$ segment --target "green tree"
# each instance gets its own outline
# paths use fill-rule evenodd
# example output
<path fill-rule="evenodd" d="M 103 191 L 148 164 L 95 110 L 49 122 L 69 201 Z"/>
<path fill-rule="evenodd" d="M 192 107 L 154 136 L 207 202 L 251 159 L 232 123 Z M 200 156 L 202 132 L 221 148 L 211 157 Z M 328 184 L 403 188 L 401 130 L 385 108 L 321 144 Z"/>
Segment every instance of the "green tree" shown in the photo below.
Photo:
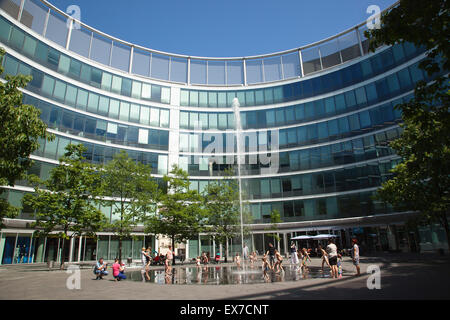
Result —
<path fill-rule="evenodd" d="M 31 105 L 26 105 L 22 104 L 22 93 L 18 88 L 24 88 L 31 79 L 30 76 L 19 75 L 15 76 L 7 75 L 5 77 L 6 82 L 0 82 L 0 147 L 0 186 L 8 185 L 13 186 L 16 180 L 23 178 L 26 172 L 32 166 L 32 161 L 28 156 L 39 147 L 38 138 L 53 140 L 53 135 L 46 133 L 46 124 L 40 120 L 40 111 Z M 1 199 L 1 195 L 5 192 L 5 188 L 0 188 L 0 230 L 3 226 L 3 218 L 14 218 L 18 214 L 18 209 L 11 206 L 5 199 Z M 1 62 L 6 52 L 0 47 L 0 76 L 5 71 L 1 66 Z"/>
<path fill-rule="evenodd" d="M 271 227 L 267 229 L 275 231 L 278 230 L 278 224 L 282 222 L 281 217 L 281 216 L 278 210 L 273 210 L 270 215 Z M 280 239 L 279 235 L 275 232 L 267 234 L 268 236 L 273 238 L 275 242 L 280 241 Z"/>
<path fill-rule="evenodd" d="M 43 182 L 36 176 L 30 177 L 30 181 L 35 185 L 35 191 L 24 196 L 23 203 L 35 210 L 35 222 L 31 225 L 37 228 L 35 236 L 45 236 L 54 231 L 58 231 L 58 237 L 62 239 L 62 246 L 61 269 L 64 268 L 66 240 L 82 235 L 91 236 L 105 226 L 106 218 L 96 206 L 100 182 L 100 176 L 92 164 L 86 162 L 83 154 L 87 149 L 81 144 L 76 145 L 70 144 L 66 147 L 66 153 L 59 160 L 59 165 L 51 170 L 49 179 Z"/>
<path fill-rule="evenodd" d="M 106 205 L 112 205 L 112 215 L 118 218 L 111 221 L 109 228 L 119 237 L 119 254 L 118 259 L 122 262 L 122 244 L 123 240 L 130 237 L 132 232 L 139 224 L 143 222 L 145 215 L 150 214 L 155 211 L 156 207 L 158 186 L 151 174 L 151 166 L 140 163 L 129 157 L 127 153 L 123 151 L 114 155 L 113 159 L 102 168 L 102 185 L 103 195 L 116 198 L 114 201 L 108 200 L 102 201 Z"/>
<path fill-rule="evenodd" d="M 147 217 L 145 224 L 145 232 L 165 235 L 171 239 L 172 247 L 175 250 L 175 243 L 181 243 L 196 236 L 204 230 L 206 212 L 203 207 L 202 196 L 195 190 L 189 190 L 189 181 L 187 172 L 174 165 L 169 175 L 164 175 L 163 180 L 167 185 L 166 189 L 160 196 L 160 200 L 158 203 L 158 210 L 155 215 Z M 172 262 L 175 264 L 175 255 Z"/>
<path fill-rule="evenodd" d="M 398 43 L 409 42 L 426 49 L 426 58 L 420 62 L 419 66 L 434 80 L 429 83 L 422 81 L 417 84 L 413 99 L 406 103 L 400 104 L 394 107 L 402 111 L 402 124 L 403 132 L 400 138 L 391 143 L 392 148 L 402 157 L 402 162 L 393 169 L 394 177 L 383 184 L 376 194 L 378 198 L 390 203 L 398 210 L 410 210 L 417 211 L 425 221 L 439 221 L 445 230 L 450 249 L 450 237 L 448 224 L 450 179 L 450 150 L 449 146 L 450 132 L 449 101 L 449 41 L 448 37 L 449 15 L 449 1 L 443 0 L 426 1 L 416 0 L 402 0 L 396 7 L 384 14 L 381 18 L 381 28 L 371 30 L 365 34 L 370 38 L 370 49 L 373 50 L 382 44 L 393 45 Z"/>
<path fill-rule="evenodd" d="M 224 178 L 209 183 L 204 192 L 204 198 L 205 208 L 208 213 L 207 223 L 208 227 L 208 233 L 212 234 L 215 240 L 225 246 L 225 262 L 227 262 L 228 254 L 228 240 L 240 234 L 240 216 L 239 193 L 238 181 L 231 178 L 232 172 L 226 172 Z"/>

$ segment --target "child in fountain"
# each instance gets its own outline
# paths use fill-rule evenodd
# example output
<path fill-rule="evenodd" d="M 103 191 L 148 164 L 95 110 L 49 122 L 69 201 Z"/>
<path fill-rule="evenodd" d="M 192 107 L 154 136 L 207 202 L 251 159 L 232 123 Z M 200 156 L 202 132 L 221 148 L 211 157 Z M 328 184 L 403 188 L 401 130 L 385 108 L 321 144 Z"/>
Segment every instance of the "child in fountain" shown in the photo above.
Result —
<path fill-rule="evenodd" d="M 308 252 L 305 247 L 304 249 L 303 247 L 302 252 L 302 257 L 303 255 L 302 262 L 302 268 L 304 271 L 308 271 L 307 262 L 308 258 L 311 263 L 311 260 Z"/>
<path fill-rule="evenodd" d="M 276 261 L 274 266 L 274 270 L 276 267 L 276 273 L 279 273 L 282 269 L 284 272 L 284 269 L 281 264 L 282 264 L 283 259 L 281 255 L 278 251 L 279 250 L 275 250 L 275 255 Z"/>
<path fill-rule="evenodd" d="M 262 259 L 262 267 L 264 271 L 265 272 L 269 270 L 270 268 L 271 270 L 270 263 L 269 265 L 267 254 L 264 254 L 263 258 Z"/>
<path fill-rule="evenodd" d="M 200 256 L 197 256 L 196 261 L 196 266 L 199 267 L 200 265 L 200 260 L 201 262 Z"/>
<path fill-rule="evenodd" d="M 237 265 L 237 267 L 240 267 L 240 257 L 238 252 L 237 252 L 235 257 L 235 261 Z"/>

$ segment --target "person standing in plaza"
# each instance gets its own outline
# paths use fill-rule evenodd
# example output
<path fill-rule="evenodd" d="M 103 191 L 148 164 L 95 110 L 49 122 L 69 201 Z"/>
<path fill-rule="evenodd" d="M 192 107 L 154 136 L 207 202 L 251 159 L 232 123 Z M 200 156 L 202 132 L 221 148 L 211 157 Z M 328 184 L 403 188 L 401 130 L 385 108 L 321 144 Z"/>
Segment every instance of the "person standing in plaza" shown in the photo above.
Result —
<path fill-rule="evenodd" d="M 326 249 L 326 251 L 328 255 L 328 260 L 331 267 L 332 275 L 333 278 L 337 278 L 338 277 L 337 258 L 337 247 L 334 243 L 334 241 L 331 237 L 328 241 L 329 244 L 328 245 Z"/>
<path fill-rule="evenodd" d="M 266 255 L 269 255 L 269 261 L 271 268 L 272 269 L 273 269 L 275 261 L 275 249 L 272 243 L 269 243 L 269 247 L 267 253 L 266 251 Z"/>
<path fill-rule="evenodd" d="M 356 275 L 359 276 L 360 276 L 359 256 L 359 247 L 357 244 L 357 239 L 352 239 L 353 246 L 352 249 L 352 261 L 356 268 Z"/>
<path fill-rule="evenodd" d="M 173 256 L 172 247 L 173 246 L 169 245 L 169 249 L 167 253 L 166 252 L 165 266 L 165 270 L 166 274 L 171 274 L 171 269 Z"/>
<path fill-rule="evenodd" d="M 150 253 L 147 252 L 147 251 L 144 246 L 141 250 L 142 272 L 144 274 L 145 272 L 145 278 L 150 281 L 150 277 L 148 273 L 150 269 L 151 259 Z"/>
<path fill-rule="evenodd" d="M 243 259 L 246 260 L 248 259 L 248 248 L 246 244 L 244 242 L 243 251 Z"/>
<path fill-rule="evenodd" d="M 295 242 L 291 242 L 290 250 L 291 258 L 291 262 L 292 264 L 297 266 L 299 262 L 297 251 L 297 249 L 294 243 Z"/>

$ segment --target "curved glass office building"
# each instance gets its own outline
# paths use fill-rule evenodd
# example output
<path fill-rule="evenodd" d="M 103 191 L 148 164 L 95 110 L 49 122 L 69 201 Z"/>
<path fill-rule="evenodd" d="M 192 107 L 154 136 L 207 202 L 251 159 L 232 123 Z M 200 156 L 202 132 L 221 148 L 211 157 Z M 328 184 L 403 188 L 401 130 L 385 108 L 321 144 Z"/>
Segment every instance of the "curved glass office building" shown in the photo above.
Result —
<path fill-rule="evenodd" d="M 205 58 L 159 52 L 115 38 L 75 20 L 46 1 L 32 0 L 0 0 L 0 44 L 7 52 L 2 62 L 6 74 L 30 74 L 34 78 L 23 92 L 24 102 L 40 109 L 42 118 L 57 138 L 52 142 L 41 141 L 41 147 L 31 157 L 35 162 L 30 172 L 46 178 L 69 142 L 82 142 L 88 149 L 85 157 L 94 163 L 107 163 L 119 150 L 126 150 L 132 158 L 152 166 L 154 176 L 161 177 L 176 163 L 190 174 L 191 188 L 201 191 L 227 168 L 232 168 L 242 184 L 242 198 L 254 218 L 246 244 L 262 253 L 270 240 L 270 212 L 277 209 L 283 219 L 276 231 L 280 234 L 279 248 L 285 253 L 291 237 L 302 234 L 331 233 L 338 235 L 338 244 L 346 247 L 351 236 L 357 236 L 368 250 L 414 250 L 421 240 L 422 249 L 444 243 L 442 230 L 431 227 L 413 234 L 403 227 L 409 213 L 394 212 L 391 207 L 371 199 L 376 190 L 390 175 L 389 171 L 400 159 L 387 144 L 399 136 L 401 115 L 394 105 L 411 98 L 416 81 L 429 79 L 417 66 L 424 57 L 424 50 L 407 44 L 379 48 L 375 53 L 368 53 L 368 42 L 364 35 L 365 23 L 308 46 L 261 56 L 225 58 Z M 58 238 L 33 239 L 29 225 L 34 214 L 24 207 L 18 219 L 6 220 L 6 228 L 1 231 L 0 256 L 2 264 L 59 260 L 60 249 Z M 118 252 L 118 242 L 114 234 L 102 233 L 95 239 L 82 237 L 73 239 L 67 250 L 69 261 L 89 261 L 101 256 L 111 260 Z M 206 234 L 178 247 L 178 254 L 191 258 L 203 251 L 213 253 L 224 249 Z M 134 238 L 124 242 L 124 255 L 138 259 L 141 246 L 165 247 L 165 242 L 136 229 Z M 24 193 L 33 191 L 24 180 L 4 193 L 10 203 L 20 207 Z M 230 239 L 232 252 L 240 250 L 241 239 Z M 115 219 L 110 207 L 101 207 L 108 219 Z"/>

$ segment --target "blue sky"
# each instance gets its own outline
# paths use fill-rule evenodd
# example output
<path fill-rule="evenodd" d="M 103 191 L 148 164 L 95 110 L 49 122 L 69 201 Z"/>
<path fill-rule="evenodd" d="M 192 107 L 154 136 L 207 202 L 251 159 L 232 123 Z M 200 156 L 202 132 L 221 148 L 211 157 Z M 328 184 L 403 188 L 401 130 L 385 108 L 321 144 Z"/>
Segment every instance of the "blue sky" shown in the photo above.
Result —
<path fill-rule="evenodd" d="M 284 0 L 220 0 L 130 0 L 126 1 L 108 0 L 49 0 L 53 4 L 65 12 L 69 5 L 75 4 L 80 7 L 82 21 L 104 32 L 124 40 L 157 50 L 188 55 L 218 57 L 247 56 L 277 52 L 305 45 L 336 34 L 366 20 L 370 15 L 366 12 L 368 5 L 378 5 L 382 10 L 395 2 L 395 0 Z"/>

